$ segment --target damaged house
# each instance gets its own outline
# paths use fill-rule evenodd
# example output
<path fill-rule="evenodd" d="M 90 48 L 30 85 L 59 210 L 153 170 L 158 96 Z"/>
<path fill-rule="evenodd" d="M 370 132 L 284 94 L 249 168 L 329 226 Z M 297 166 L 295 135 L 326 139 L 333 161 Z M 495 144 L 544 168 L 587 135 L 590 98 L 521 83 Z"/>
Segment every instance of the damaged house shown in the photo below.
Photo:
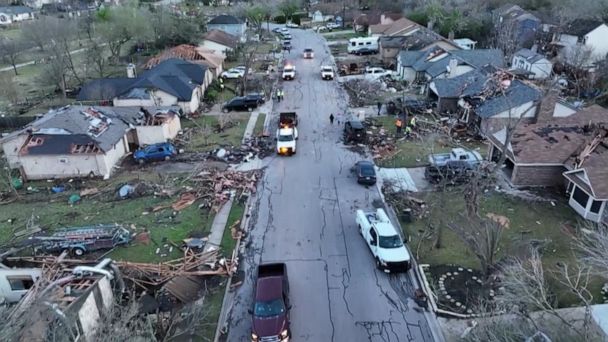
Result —
<path fill-rule="evenodd" d="M 114 106 L 134 106 L 138 107 L 159 106 L 179 106 L 184 113 L 191 113 L 198 110 L 205 91 L 211 82 L 213 77 L 208 67 L 204 65 L 175 58 L 171 58 L 163 61 L 153 68 L 144 72 L 139 77 L 125 78 L 107 78 L 92 80 L 82 87 L 77 97 L 79 101 L 99 102 L 106 103 L 111 101 Z"/>
<path fill-rule="evenodd" d="M 384 65 L 394 68 L 397 64 L 397 57 L 402 50 L 422 50 L 434 47 L 439 47 L 448 51 L 451 50 L 460 49 L 456 45 L 435 32 L 424 27 L 420 27 L 419 29 L 409 33 L 407 35 L 389 36 L 380 37 L 378 41 L 379 45 L 379 53 Z"/>
<path fill-rule="evenodd" d="M 166 141 L 175 137 L 181 128 L 178 108 L 136 107 L 130 108 L 70 106 L 52 111 L 20 130 L 12 133 L 0 140 L 10 168 L 19 170 L 23 179 L 41 179 L 98 176 L 106 178 L 110 176 L 115 165 L 129 152 L 137 146 Z"/>
<path fill-rule="evenodd" d="M 606 38 L 608 35 L 608 26 L 602 22 L 586 19 L 576 19 L 569 24 L 563 31 L 553 35 L 551 45 L 557 52 L 559 60 L 565 64 L 578 68 L 591 68 L 598 61 L 605 59 L 608 52 L 608 41 Z"/>
<path fill-rule="evenodd" d="M 606 221 L 606 203 L 608 199 L 608 172 L 606 166 L 608 162 L 608 110 L 596 105 L 577 111 L 568 105 L 557 101 L 552 109 L 542 105 L 538 118 L 534 122 L 521 124 L 516 127 L 506 153 L 506 165 L 504 169 L 507 177 L 514 186 L 555 186 L 565 188 L 569 196 L 569 204 L 581 217 L 595 222 Z M 504 129 L 489 136 L 490 144 L 489 157 L 496 160 L 504 149 L 506 130 Z"/>
<path fill-rule="evenodd" d="M 452 78 L 466 73 L 472 70 L 488 65 L 499 67 L 503 67 L 503 54 L 500 50 L 494 49 L 460 50 L 447 50 L 437 46 L 433 46 L 423 50 L 415 51 L 402 51 L 399 55 L 398 59 L 397 72 L 400 78 L 410 83 L 419 84 L 425 89 L 427 84 L 431 81 L 440 78 Z"/>
<path fill-rule="evenodd" d="M 553 64 L 544 56 L 534 50 L 523 48 L 515 53 L 512 59 L 511 67 L 511 71 L 518 74 L 524 75 L 526 78 L 540 80 L 545 79 L 551 76 L 553 69 Z"/>
<path fill-rule="evenodd" d="M 203 37 L 202 43 L 202 47 L 215 51 L 220 54 L 225 58 L 229 52 L 236 50 L 239 42 L 238 37 L 232 35 L 223 31 L 213 29 L 207 32 Z"/>
<path fill-rule="evenodd" d="M 429 96 L 437 101 L 438 112 L 443 113 L 461 113 L 460 121 L 475 126 L 484 134 L 493 133 L 503 128 L 511 120 L 535 118 L 541 94 L 540 90 L 533 86 L 513 78 L 512 74 L 498 70 L 489 66 L 452 78 L 434 80 L 429 86 Z"/>
<path fill-rule="evenodd" d="M 199 63 L 209 68 L 214 78 L 217 78 L 223 71 L 223 66 L 225 58 L 219 53 L 215 53 L 215 51 L 204 47 L 185 44 L 183 44 L 165 50 L 156 56 L 150 59 L 145 65 L 145 69 L 151 69 L 160 63 L 168 59 L 176 58 L 185 60 L 194 63 Z"/>

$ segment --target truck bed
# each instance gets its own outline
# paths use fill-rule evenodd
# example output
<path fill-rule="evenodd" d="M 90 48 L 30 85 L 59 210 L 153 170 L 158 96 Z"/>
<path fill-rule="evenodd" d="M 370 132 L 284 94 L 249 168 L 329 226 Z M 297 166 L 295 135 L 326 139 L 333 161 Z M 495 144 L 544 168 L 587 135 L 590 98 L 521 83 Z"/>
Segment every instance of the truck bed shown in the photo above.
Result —
<path fill-rule="evenodd" d="M 286 273 L 286 265 L 283 263 L 273 263 L 269 264 L 263 264 L 258 266 L 258 278 L 271 277 L 280 276 L 284 276 Z"/>

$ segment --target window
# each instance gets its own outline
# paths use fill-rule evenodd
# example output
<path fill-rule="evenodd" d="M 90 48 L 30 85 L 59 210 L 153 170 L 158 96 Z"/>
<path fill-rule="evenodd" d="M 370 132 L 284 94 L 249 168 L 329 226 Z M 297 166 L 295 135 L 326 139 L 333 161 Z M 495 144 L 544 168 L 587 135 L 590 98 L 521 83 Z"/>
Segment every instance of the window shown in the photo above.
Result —
<path fill-rule="evenodd" d="M 586 208 L 589 197 L 587 194 L 578 187 L 575 187 L 573 194 L 573 199 L 580 205 L 584 208 Z"/>
<path fill-rule="evenodd" d="M 27 290 L 31 288 L 34 284 L 34 281 L 31 275 L 20 275 L 18 276 L 7 276 L 6 278 L 10 284 L 11 290 L 16 291 Z"/>
<path fill-rule="evenodd" d="M 593 200 L 592 203 L 591 207 L 590 212 L 597 214 L 599 214 L 599 212 L 601 208 L 603 202 L 601 201 Z"/>
<path fill-rule="evenodd" d="M 351 42 L 351 46 L 355 47 L 357 44 L 356 42 Z"/>
<path fill-rule="evenodd" d="M 371 228 L 370 231 L 370 233 L 371 241 L 370 241 L 372 245 L 377 245 L 377 234 L 374 229 L 375 228 Z"/>
<path fill-rule="evenodd" d="M 365 45 L 371 45 L 371 42 L 366 42 Z"/>

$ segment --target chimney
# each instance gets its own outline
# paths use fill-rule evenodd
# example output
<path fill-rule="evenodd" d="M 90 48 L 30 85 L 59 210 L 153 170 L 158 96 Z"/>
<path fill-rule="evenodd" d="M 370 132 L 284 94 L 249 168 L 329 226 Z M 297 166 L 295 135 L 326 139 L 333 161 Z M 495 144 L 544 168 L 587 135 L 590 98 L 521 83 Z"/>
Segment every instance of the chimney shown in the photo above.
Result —
<path fill-rule="evenodd" d="M 133 63 L 129 63 L 127 67 L 127 77 L 130 78 L 135 78 L 136 76 L 136 68 L 134 64 Z"/>
<path fill-rule="evenodd" d="M 541 99 L 539 108 L 536 117 L 534 121 L 535 123 L 539 123 L 548 122 L 552 120 L 556 103 L 559 101 L 560 90 L 556 86 L 555 88 L 550 89 L 546 95 Z"/>
<path fill-rule="evenodd" d="M 449 31 L 448 36 L 448 40 L 453 41 L 454 39 L 455 34 L 454 31 Z"/>
<path fill-rule="evenodd" d="M 458 66 L 458 61 L 456 58 L 452 58 L 449 60 L 448 69 L 448 77 L 452 77 L 455 73 Z"/>

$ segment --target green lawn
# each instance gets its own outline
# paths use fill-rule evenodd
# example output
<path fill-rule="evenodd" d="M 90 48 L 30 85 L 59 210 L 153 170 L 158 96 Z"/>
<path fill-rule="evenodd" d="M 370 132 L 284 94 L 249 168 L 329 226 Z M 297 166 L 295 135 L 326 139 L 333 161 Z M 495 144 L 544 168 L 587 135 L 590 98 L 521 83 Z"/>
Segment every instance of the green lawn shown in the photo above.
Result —
<path fill-rule="evenodd" d="M 489 213 L 505 216 L 510 220 L 509 228 L 504 229 L 497 261 L 507 257 L 525 257 L 530 241 L 545 241 L 546 246 L 542 251 L 542 257 L 547 276 L 551 277 L 551 272 L 555 270 L 557 262 L 574 263 L 574 251 L 570 243 L 571 239 L 564 227 L 574 227 L 579 218 L 565 202 L 537 202 L 533 203 L 503 194 L 492 192 L 484 194 L 480 214 L 484 216 Z M 448 224 L 457 224 L 464 219 L 459 214 L 465 210 L 461 188 L 448 188 L 447 193 L 434 192 L 424 193 L 422 197 L 427 203 L 427 216 L 412 223 L 402 223 L 406 235 L 410 238 L 409 245 L 419 262 L 433 265 L 454 264 L 469 268 L 479 269 L 478 261 L 456 234 L 447 227 Z M 564 292 L 554 278 L 549 279 L 557 293 L 561 306 L 569 306 L 574 300 L 570 294 Z M 434 248 L 435 236 L 423 240 L 423 234 L 431 227 L 442 227 L 441 248 Z M 594 280 L 592 291 L 599 296 L 600 283 Z"/>
<path fill-rule="evenodd" d="M 230 256 L 232 252 L 236 246 L 236 241 L 232 237 L 231 230 L 229 229 L 237 220 L 242 220 L 245 208 L 244 202 L 238 201 L 234 201 L 231 209 L 221 243 L 221 247 L 224 252 L 225 256 Z"/>
<path fill-rule="evenodd" d="M 413 140 L 398 140 L 396 143 L 397 153 L 386 159 L 377 160 L 377 165 L 381 167 L 401 168 L 404 167 L 419 167 L 428 165 L 428 155 L 434 153 L 443 153 L 448 152 L 454 147 L 464 147 L 473 150 L 478 151 L 483 157 L 486 156 L 488 147 L 485 143 L 476 141 L 465 142 L 467 141 L 453 142 L 439 134 L 429 134 Z M 394 124 L 395 118 L 392 116 L 384 116 L 373 119 L 380 125 L 391 135 L 395 135 L 396 131 Z"/>
<path fill-rule="evenodd" d="M 198 152 L 203 151 L 209 151 L 222 146 L 240 146 L 242 141 L 245 129 L 251 113 L 236 113 L 232 112 L 220 114 L 223 116 L 228 116 L 229 121 L 233 123 L 231 127 L 226 129 L 222 132 L 215 132 L 220 120 L 220 116 L 203 116 L 192 121 L 185 121 L 183 124 L 184 128 L 191 126 L 194 130 L 187 145 L 187 150 L 193 150 Z"/>
<path fill-rule="evenodd" d="M 86 181 L 84 188 L 96 187 L 102 191 L 109 191 L 92 198 L 83 197 L 82 202 L 71 207 L 66 200 L 71 194 L 78 193 L 78 190 L 69 191 L 59 194 L 51 194 L 49 190 L 53 183 L 45 182 L 29 182 L 25 185 L 36 189 L 40 192 L 27 194 L 25 189 L 20 191 L 22 195 L 21 200 L 0 206 L 0 242 L 4 243 L 12 237 L 15 231 L 24 229 L 28 219 L 33 214 L 38 218 L 37 222 L 40 226 L 51 230 L 66 227 L 119 223 L 140 233 L 145 229 L 149 230 L 152 241 L 148 246 L 135 243 L 129 246 L 115 249 L 110 255 L 113 259 L 141 262 L 157 262 L 182 256 L 178 249 L 173 247 L 173 253 L 163 257 L 159 255 L 166 252 L 166 248 L 156 256 L 155 249 L 171 242 L 178 244 L 192 232 L 197 232 L 204 236 L 208 233 L 213 217 L 207 210 L 198 209 L 197 202 L 173 216 L 173 210 L 169 208 L 153 213 L 150 208 L 162 205 L 170 205 L 177 199 L 177 195 L 170 198 L 155 197 L 151 194 L 138 198 L 122 200 L 116 200 L 115 190 L 127 181 L 144 181 L 148 184 L 161 184 L 168 187 L 180 187 L 179 179 L 161 179 L 157 174 L 150 172 L 129 172 L 117 176 L 108 181 Z M 9 218 L 14 223 L 9 223 Z"/>
<path fill-rule="evenodd" d="M 254 126 L 253 137 L 262 135 L 264 133 L 264 129 L 265 129 L 264 125 L 266 118 L 266 114 L 262 113 L 261 112 L 258 116 L 255 127 Z"/>
<path fill-rule="evenodd" d="M 226 279 L 222 279 L 220 286 L 215 287 L 212 289 L 208 290 L 207 296 L 204 304 L 207 308 L 206 315 L 203 319 L 202 325 L 202 333 L 203 341 L 213 341 L 215 334 L 216 329 L 223 302 L 225 290 Z"/>

